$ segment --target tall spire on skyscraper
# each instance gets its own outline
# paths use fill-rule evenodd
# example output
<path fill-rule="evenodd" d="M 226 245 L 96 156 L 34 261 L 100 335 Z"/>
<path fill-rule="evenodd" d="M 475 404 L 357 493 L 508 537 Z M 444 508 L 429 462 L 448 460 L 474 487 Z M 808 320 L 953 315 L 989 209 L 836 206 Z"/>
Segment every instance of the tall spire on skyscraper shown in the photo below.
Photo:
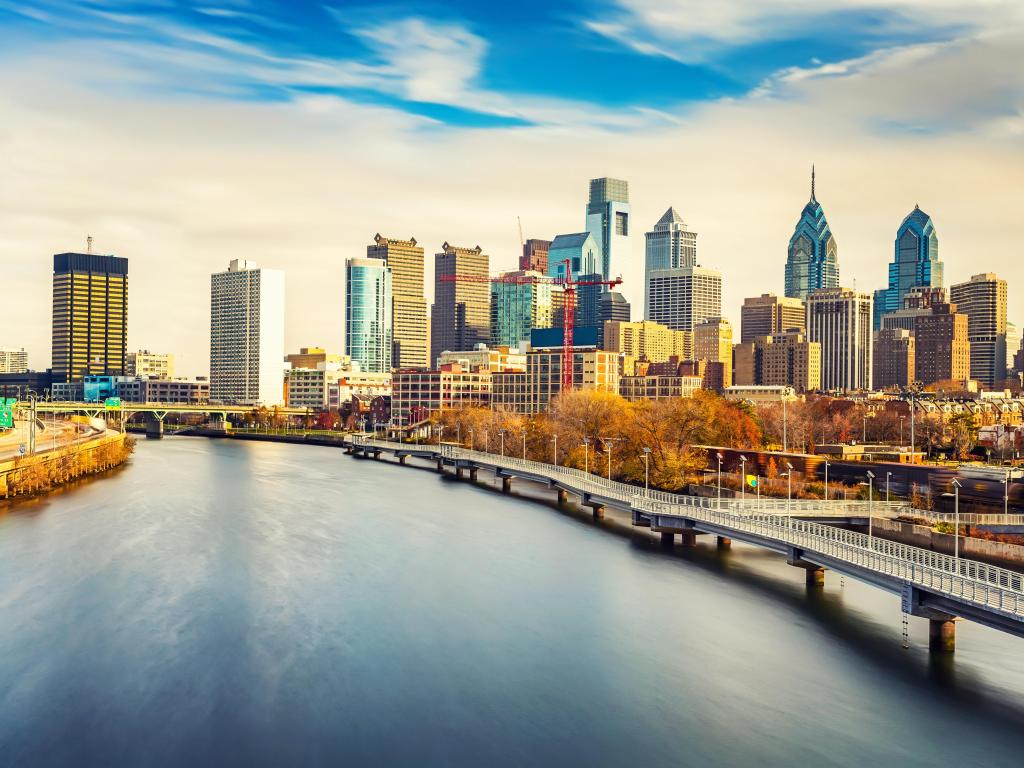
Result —
<path fill-rule="evenodd" d="M 811 184 L 811 194 L 810 198 L 811 202 L 815 202 L 815 168 L 812 163 Z"/>

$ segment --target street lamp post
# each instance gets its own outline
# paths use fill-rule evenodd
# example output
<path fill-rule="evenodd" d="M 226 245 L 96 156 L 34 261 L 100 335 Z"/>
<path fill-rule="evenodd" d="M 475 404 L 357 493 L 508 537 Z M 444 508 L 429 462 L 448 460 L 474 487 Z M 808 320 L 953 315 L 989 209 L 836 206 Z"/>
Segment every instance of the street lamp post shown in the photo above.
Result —
<path fill-rule="evenodd" d="M 456 425 L 457 437 L 457 441 L 460 447 L 462 446 L 461 435 L 461 422 L 457 422 Z"/>
<path fill-rule="evenodd" d="M 1003 481 L 1004 485 L 1004 516 L 1008 515 L 1008 492 L 1010 477 L 1010 470 L 1006 470 L 1006 473 Z"/>
<path fill-rule="evenodd" d="M 959 556 L 959 505 L 959 490 L 962 486 L 958 479 L 951 481 L 954 488 L 955 506 L 954 542 L 954 557 L 958 562 Z M 959 574 L 959 567 L 957 562 L 957 571 Z"/>
<path fill-rule="evenodd" d="M 527 432 L 524 428 L 522 431 L 521 429 L 522 447 L 522 457 L 525 461 L 527 454 L 527 449 L 526 440 Z"/>
<path fill-rule="evenodd" d="M 869 548 L 873 550 L 873 501 L 873 481 L 875 477 L 874 473 L 869 470 L 867 472 L 869 493 L 868 516 L 869 517 L 868 524 Z"/>
<path fill-rule="evenodd" d="M 826 459 L 824 463 L 825 480 L 824 483 L 824 499 L 826 502 L 829 500 L 828 479 L 828 473 L 830 462 Z"/>
<path fill-rule="evenodd" d="M 745 499 L 745 464 L 748 458 L 744 455 L 740 455 L 741 469 L 741 476 L 740 480 L 741 486 L 741 501 Z"/>
<path fill-rule="evenodd" d="M 499 429 L 500 437 L 500 456 L 503 457 L 504 455 L 504 438 L 506 431 L 505 429 Z"/>
<path fill-rule="evenodd" d="M 890 500 L 890 483 L 892 472 L 888 471 L 886 474 L 886 502 L 888 503 Z"/>
<path fill-rule="evenodd" d="M 900 423 L 900 443 L 901 449 L 904 445 L 904 423 L 905 419 L 904 415 L 899 417 Z"/>
<path fill-rule="evenodd" d="M 867 445 L 866 436 L 866 429 L 867 415 L 865 412 L 862 416 L 862 421 L 863 425 L 862 432 L 862 444 Z"/>
<path fill-rule="evenodd" d="M 717 481 L 717 504 L 718 508 L 721 508 L 722 478 L 722 471 L 723 457 L 721 452 L 717 452 L 716 455 L 718 464 Z"/>
<path fill-rule="evenodd" d="M 612 449 L 615 438 L 603 437 L 602 442 L 607 444 L 608 448 L 607 456 L 608 462 L 608 467 L 607 471 L 609 480 L 611 480 L 612 466 Z"/>
<path fill-rule="evenodd" d="M 788 452 L 788 425 L 787 402 L 785 390 L 782 395 L 783 411 L 783 453 Z"/>
<path fill-rule="evenodd" d="M 787 501 L 787 511 L 789 511 L 791 506 L 792 492 L 792 486 L 791 488 L 792 479 L 793 465 L 789 462 L 786 463 L 787 471 L 787 492 L 788 496 Z"/>
<path fill-rule="evenodd" d="M 475 437 L 474 428 L 471 427 L 468 429 L 471 446 L 471 450 L 475 450 Z"/>
<path fill-rule="evenodd" d="M 552 435 L 553 449 L 553 464 L 558 467 L 558 456 L 557 445 L 558 437 L 557 433 Z"/>
<path fill-rule="evenodd" d="M 648 447 L 643 447 L 642 452 L 643 450 L 645 469 L 645 497 L 649 497 L 649 458 L 652 450 Z"/>
<path fill-rule="evenodd" d="M 589 474 L 589 469 L 588 460 L 589 452 L 588 448 L 589 444 L 589 438 L 585 436 L 583 437 L 584 457 L 584 468 L 585 474 Z"/>

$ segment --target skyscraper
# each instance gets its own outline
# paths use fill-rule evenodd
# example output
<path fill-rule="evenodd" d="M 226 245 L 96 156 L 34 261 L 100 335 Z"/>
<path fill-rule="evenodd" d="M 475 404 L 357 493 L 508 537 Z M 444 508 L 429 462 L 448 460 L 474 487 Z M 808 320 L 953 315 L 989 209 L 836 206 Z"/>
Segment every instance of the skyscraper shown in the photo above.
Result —
<path fill-rule="evenodd" d="M 388 238 L 378 233 L 374 238 L 374 245 L 367 246 L 367 257 L 383 259 L 391 270 L 392 292 L 392 317 L 391 321 L 392 343 L 391 361 L 394 368 L 420 367 L 424 368 L 432 366 L 429 356 L 429 325 L 427 321 L 427 304 L 424 294 L 424 249 L 417 245 L 416 239 L 402 240 Z"/>
<path fill-rule="evenodd" d="M 648 273 L 649 289 L 648 318 L 676 330 L 692 331 L 703 321 L 721 316 L 722 274 L 716 270 L 696 266 L 656 270 Z"/>
<path fill-rule="evenodd" d="M 609 280 L 613 269 L 621 270 L 622 264 L 630 258 L 630 225 L 631 207 L 629 201 L 628 182 L 605 177 L 591 180 L 589 199 L 586 209 L 586 228 L 593 236 L 600 249 L 598 269 L 594 270 L 602 275 L 605 280 Z"/>
<path fill-rule="evenodd" d="M 875 291 L 873 327 L 877 330 L 881 327 L 881 318 L 883 314 L 896 311 L 902 308 L 903 297 L 914 287 L 943 287 L 943 264 L 938 257 L 938 238 L 931 218 L 916 205 L 914 210 L 906 216 L 897 232 L 894 248 L 895 252 L 894 261 L 889 265 L 888 288 Z"/>
<path fill-rule="evenodd" d="M 885 328 L 874 332 L 873 367 L 873 388 L 880 390 L 892 388 L 905 389 L 911 385 L 916 378 L 916 341 L 914 333 L 902 328 Z"/>
<path fill-rule="evenodd" d="M 590 232 L 557 235 L 551 243 L 547 253 L 547 275 L 551 277 L 579 279 L 583 275 L 592 275 L 599 272 L 600 256 L 600 248 L 598 242 Z M 569 264 L 569 274 L 566 270 L 567 260 Z"/>
<path fill-rule="evenodd" d="M 223 403 L 273 405 L 283 403 L 283 382 L 285 279 L 283 271 L 259 268 L 254 262 L 236 259 L 229 262 L 228 270 L 211 275 L 210 386 L 210 400 Z"/>
<path fill-rule="evenodd" d="M 61 253 L 53 256 L 52 333 L 52 381 L 56 383 L 79 381 L 87 375 L 123 375 L 127 365 L 128 259 L 89 253 Z"/>
<path fill-rule="evenodd" d="M 807 298 L 807 339 L 821 344 L 821 387 L 825 390 L 853 391 L 872 389 L 872 295 L 843 288 L 826 288 L 811 292 Z"/>
<path fill-rule="evenodd" d="M 703 360 L 723 364 L 722 388 L 732 386 L 732 360 L 733 338 L 731 325 L 726 318 L 716 317 L 705 320 L 694 327 L 693 346 L 693 355 L 695 360 Z"/>
<path fill-rule="evenodd" d="M 954 304 L 936 301 L 931 303 L 914 318 L 915 368 L 915 378 L 926 386 L 942 381 L 962 382 L 971 377 L 971 346 L 968 334 L 968 317 Z"/>
<path fill-rule="evenodd" d="M 649 318 L 651 309 L 650 292 L 650 274 L 656 270 L 697 267 L 696 248 L 697 233 L 689 230 L 681 217 L 671 206 L 649 232 L 645 233 L 645 318 Z"/>
<path fill-rule="evenodd" d="M 27 354 L 24 348 L 6 347 L 0 347 L 0 373 L 23 373 L 28 371 L 28 363 Z"/>
<path fill-rule="evenodd" d="M 520 270 L 527 271 L 535 271 L 543 274 L 547 273 L 548 253 L 551 245 L 551 241 L 536 239 L 528 239 L 523 245 L 523 252 L 520 258 Z"/>
<path fill-rule="evenodd" d="M 836 241 L 830 230 L 822 208 L 815 196 L 815 175 L 812 167 L 810 200 L 805 206 L 789 243 L 787 262 L 785 268 L 785 296 L 806 300 L 809 293 L 817 289 L 839 287 L 839 272 Z"/>
<path fill-rule="evenodd" d="M 950 288 L 950 301 L 955 303 L 959 311 L 967 314 L 971 364 L 970 376 L 991 387 L 1002 381 L 1006 370 L 1007 283 L 991 272 L 973 275 L 968 282 L 955 285 Z"/>
<path fill-rule="evenodd" d="M 346 262 L 345 330 L 345 352 L 354 363 L 358 363 L 362 372 L 375 373 L 389 373 L 392 367 L 393 334 L 392 319 L 394 314 L 393 299 L 393 272 L 386 262 L 378 258 L 348 258 Z"/>
<path fill-rule="evenodd" d="M 769 336 L 795 330 L 803 332 L 806 326 L 806 315 L 804 302 L 800 299 L 785 297 L 779 297 L 771 293 L 765 293 L 758 297 L 745 298 L 741 310 L 741 343 L 750 343 L 760 337 Z"/>
<path fill-rule="evenodd" d="M 478 344 L 488 342 L 490 337 L 490 290 L 488 282 L 489 258 L 480 247 L 464 248 L 453 246 L 445 241 L 441 251 L 435 255 L 435 296 L 431 317 L 431 367 L 442 352 L 451 351 L 471 350 Z M 444 279 L 457 275 L 476 278 L 476 281 L 461 282 Z"/>
<path fill-rule="evenodd" d="M 531 330 L 535 328 L 548 328 L 553 326 L 555 316 L 553 293 L 563 289 L 543 279 L 543 275 L 533 270 L 521 270 L 502 274 L 503 281 L 493 282 L 490 286 L 490 342 L 492 346 L 514 347 L 524 340 L 529 340 Z"/>

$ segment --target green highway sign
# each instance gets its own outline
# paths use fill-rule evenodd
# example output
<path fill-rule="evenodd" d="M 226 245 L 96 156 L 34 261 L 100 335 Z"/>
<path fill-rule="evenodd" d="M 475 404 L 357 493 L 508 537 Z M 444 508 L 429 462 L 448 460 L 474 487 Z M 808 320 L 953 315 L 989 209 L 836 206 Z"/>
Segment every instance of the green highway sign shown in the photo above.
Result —
<path fill-rule="evenodd" d="M 113 397 L 105 399 L 104 404 L 104 408 L 120 408 L 122 404 L 121 398 L 117 397 Z"/>
<path fill-rule="evenodd" d="M 4 405 L 0 405 L 0 429 L 12 429 L 14 426 L 13 408 L 9 405 L 5 403 Z"/>
<path fill-rule="evenodd" d="M 0 398 L 0 407 L 5 406 L 13 406 L 17 404 L 18 400 L 15 398 L 9 398 L 3 397 L 5 398 Z"/>

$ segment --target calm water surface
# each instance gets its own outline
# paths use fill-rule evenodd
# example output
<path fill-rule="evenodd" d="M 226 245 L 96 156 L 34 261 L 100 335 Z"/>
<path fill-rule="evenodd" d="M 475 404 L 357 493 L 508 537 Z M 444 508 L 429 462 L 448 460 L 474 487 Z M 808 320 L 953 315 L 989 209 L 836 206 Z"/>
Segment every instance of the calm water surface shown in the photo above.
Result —
<path fill-rule="evenodd" d="M 912 620 L 912 649 L 902 650 L 898 599 L 830 573 L 824 593 L 807 594 L 802 573 L 776 556 L 741 546 L 721 555 L 708 545 L 669 555 L 629 530 L 406 468 L 354 460 L 333 449 L 182 438 L 140 444 L 130 467 L 46 500 L 0 507 L 0 766 L 336 765 L 1017 766 L 1024 764 L 1024 642 L 966 623 L 959 624 L 956 660 L 936 664 L 925 651 L 926 625 Z"/>

